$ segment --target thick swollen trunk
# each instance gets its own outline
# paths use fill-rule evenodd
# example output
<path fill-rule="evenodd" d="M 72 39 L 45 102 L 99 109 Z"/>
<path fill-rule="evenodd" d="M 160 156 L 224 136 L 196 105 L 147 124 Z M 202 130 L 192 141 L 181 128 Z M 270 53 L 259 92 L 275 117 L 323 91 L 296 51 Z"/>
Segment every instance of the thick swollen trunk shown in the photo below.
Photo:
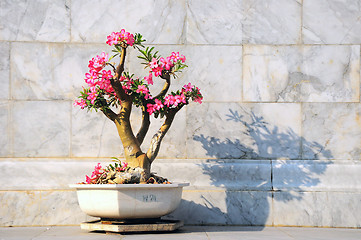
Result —
<path fill-rule="evenodd" d="M 150 172 L 151 164 L 145 153 L 141 151 L 140 145 L 137 139 L 134 135 L 130 122 L 129 117 L 131 111 L 132 103 L 130 102 L 122 102 L 122 108 L 118 116 L 114 121 L 116 125 L 120 138 L 124 148 L 124 153 L 126 161 L 131 168 L 139 167 L 145 169 L 145 178 L 148 178 L 150 176 Z"/>
<path fill-rule="evenodd" d="M 124 148 L 124 153 L 126 161 L 130 167 L 136 168 L 137 167 L 143 168 L 145 172 L 145 175 L 143 180 L 147 180 L 149 178 L 150 174 L 151 163 L 145 153 L 142 152 L 140 146 L 133 133 L 131 129 L 131 127 L 129 121 L 117 119 L 115 122 L 118 132 Z"/>

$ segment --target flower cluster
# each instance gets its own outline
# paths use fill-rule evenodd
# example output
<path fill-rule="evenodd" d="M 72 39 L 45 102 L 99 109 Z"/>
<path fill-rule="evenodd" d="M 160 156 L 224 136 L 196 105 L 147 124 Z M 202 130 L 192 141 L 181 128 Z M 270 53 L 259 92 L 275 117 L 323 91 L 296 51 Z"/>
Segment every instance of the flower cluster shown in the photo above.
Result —
<path fill-rule="evenodd" d="M 128 163 L 120 161 L 118 159 L 116 160 L 120 162 L 119 163 L 115 163 L 115 165 L 109 164 L 106 168 L 102 168 L 102 167 L 99 162 L 95 167 L 93 172 L 92 173 L 91 177 L 90 178 L 87 174 L 86 177 L 86 182 L 83 184 L 95 184 L 99 183 L 99 179 L 105 176 L 110 172 L 124 172 L 126 171 L 128 167 Z"/>
<path fill-rule="evenodd" d="M 93 172 L 92 173 L 91 177 L 90 177 L 86 175 L 86 183 L 89 184 L 96 183 L 97 179 L 104 173 L 104 168 L 103 170 L 100 164 L 101 163 L 98 163 L 95 167 Z"/>
<path fill-rule="evenodd" d="M 173 92 L 170 94 L 164 97 L 164 99 L 154 99 L 154 104 L 150 103 L 147 104 L 147 111 L 150 115 L 156 112 L 166 111 L 165 110 L 170 108 L 174 108 L 181 104 L 187 104 L 190 98 L 191 100 L 195 102 L 202 103 L 203 96 L 202 95 L 199 88 L 191 85 L 191 83 L 187 83 L 189 84 L 183 86 L 182 90 L 175 93 Z"/>
<path fill-rule="evenodd" d="M 173 53 L 169 56 L 165 58 L 161 57 L 158 59 L 154 57 L 153 56 L 152 61 L 150 61 L 148 65 L 151 70 L 149 72 L 149 76 L 144 79 L 147 80 L 148 84 L 152 84 L 152 75 L 154 72 L 154 76 L 157 77 L 162 75 L 163 71 L 171 71 L 172 68 L 178 63 L 185 63 L 186 59 L 184 55 L 180 55 L 179 52 L 171 52 Z"/>
<path fill-rule="evenodd" d="M 133 46 L 134 42 L 135 42 L 134 35 L 128 32 L 127 32 L 123 29 L 119 32 L 114 32 L 107 36 L 107 40 L 106 42 L 109 46 L 121 44 L 119 43 L 125 43 L 129 45 L 129 46 Z"/>
<path fill-rule="evenodd" d="M 143 50 L 137 47 L 142 56 L 137 56 L 145 61 L 146 66 L 150 69 L 149 74 L 142 79 L 135 78 L 129 73 L 123 72 L 118 79 L 125 93 L 132 96 L 133 103 L 138 107 L 143 106 L 149 114 L 155 114 L 155 118 L 159 114 L 164 115 L 168 109 L 175 108 L 180 105 L 184 105 L 188 104 L 190 100 L 201 103 L 203 98 L 198 88 L 189 84 L 185 85 L 181 90 L 164 95 L 153 98 L 149 89 L 149 85 L 152 85 L 154 77 L 176 76 L 176 73 L 188 66 L 185 65 L 186 57 L 178 52 L 172 52 L 170 56 L 164 58 L 157 56 L 157 52 L 152 54 L 154 47 L 150 48 L 148 47 Z M 84 88 L 79 99 L 75 101 L 74 105 L 90 109 L 101 109 L 108 108 L 113 105 L 118 106 L 120 102 L 112 86 L 111 82 L 114 77 L 112 71 L 104 69 L 107 66 L 112 66 L 115 73 L 115 68 L 109 61 L 114 57 L 121 54 L 124 48 L 128 46 L 140 46 L 144 48 L 141 44 L 142 40 L 142 36 L 138 34 L 133 35 L 123 29 L 119 32 L 114 32 L 107 36 L 107 44 L 114 47 L 115 55 L 111 57 L 104 52 L 92 58 L 88 63 L 89 70 L 85 75 L 85 81 L 88 88 Z"/>
<path fill-rule="evenodd" d="M 94 105 L 97 98 L 99 94 L 103 91 L 108 94 L 114 95 L 114 90 L 109 79 L 113 78 L 112 72 L 109 70 L 105 70 L 103 69 L 106 65 L 109 59 L 109 55 L 104 52 L 103 52 L 90 60 L 88 66 L 89 68 L 89 72 L 85 74 L 85 79 L 84 79 L 87 84 L 89 88 L 84 90 L 80 99 L 75 101 L 75 105 L 79 106 L 83 109 L 89 105 Z"/>

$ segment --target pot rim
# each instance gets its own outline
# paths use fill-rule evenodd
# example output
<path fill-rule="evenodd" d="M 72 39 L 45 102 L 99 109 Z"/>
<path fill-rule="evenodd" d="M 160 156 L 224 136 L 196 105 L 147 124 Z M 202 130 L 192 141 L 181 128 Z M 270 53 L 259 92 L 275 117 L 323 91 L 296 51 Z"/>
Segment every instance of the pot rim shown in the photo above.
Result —
<path fill-rule="evenodd" d="M 82 189 L 125 189 L 144 188 L 168 188 L 185 187 L 191 185 L 188 183 L 180 183 L 174 182 L 176 183 L 166 184 L 69 184 L 70 189 L 71 188 Z"/>

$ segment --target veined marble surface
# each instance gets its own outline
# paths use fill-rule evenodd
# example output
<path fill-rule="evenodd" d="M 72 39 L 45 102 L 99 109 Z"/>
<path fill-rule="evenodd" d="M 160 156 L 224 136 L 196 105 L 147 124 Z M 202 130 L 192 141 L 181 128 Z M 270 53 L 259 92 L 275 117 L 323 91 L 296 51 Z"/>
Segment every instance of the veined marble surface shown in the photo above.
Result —
<path fill-rule="evenodd" d="M 361 44 L 361 21 L 360 17 L 361 5 L 360 1 L 330 0 L 303 0 L 303 24 L 302 28 L 304 43 L 309 44 Z"/>
<path fill-rule="evenodd" d="M 1 84 L 0 98 L 1 100 L 5 99 L 9 99 L 10 97 L 9 93 L 10 93 L 10 67 L 10 43 L 6 42 L 0 42 L 0 86 Z"/>
<path fill-rule="evenodd" d="M 361 194 L 358 192 L 349 193 L 341 192 L 303 192 L 302 199 L 290 198 L 288 192 L 276 192 L 274 198 L 278 200 L 273 201 L 274 211 L 274 225 L 309 226 L 349 227 L 361 227 L 361 211 L 359 207 L 361 200 Z"/>
<path fill-rule="evenodd" d="M 76 193 L 75 191 L 0 191 L 0 200 L 3 207 L 0 208 L 0 226 L 28 226 L 51 225 L 71 225 L 78 224 L 85 221 L 94 220 L 94 219 L 84 214 L 78 205 Z"/>
<path fill-rule="evenodd" d="M 361 107 L 360 103 L 330 103 L 326 104 L 316 103 L 308 103 L 303 105 L 303 137 L 309 141 L 317 143 L 304 147 L 303 145 L 303 159 L 327 159 L 331 154 L 333 159 L 338 159 L 361 160 Z"/>
<path fill-rule="evenodd" d="M 72 107 L 72 119 L 71 142 L 71 155 L 74 157 L 102 157 L 106 156 L 111 157 L 111 156 L 118 157 L 124 154 L 123 149 L 115 124 L 108 119 L 102 112 L 88 112 L 77 107 Z"/>
<path fill-rule="evenodd" d="M 300 157 L 301 131 L 301 109 L 299 104 L 278 104 L 270 103 L 260 104 L 244 103 L 240 104 L 236 103 L 230 103 L 226 104 L 218 103 L 204 103 L 202 108 L 195 110 L 194 106 L 189 106 L 187 121 L 187 152 L 189 158 L 211 158 L 272 159 L 276 158 L 285 159 L 297 159 Z"/>
<path fill-rule="evenodd" d="M 244 45 L 243 74 L 243 101 L 268 102 L 358 102 L 360 95 L 360 46 L 352 45 L 348 45 L 292 46 L 258 46 Z"/>
<path fill-rule="evenodd" d="M 114 31 L 119 31 L 123 28 L 130 32 L 139 32 L 144 36 L 148 43 L 165 44 L 180 44 L 184 42 L 185 32 L 184 24 L 186 15 L 185 6 L 185 0 L 173 1 L 151 0 L 137 0 L 133 1 L 123 0 L 119 1 L 105 0 L 101 1 L 91 0 L 78 0 L 72 1 L 71 12 L 72 17 L 71 28 L 71 40 L 74 42 L 105 42 L 107 35 Z"/>
<path fill-rule="evenodd" d="M 82 86 L 86 86 L 84 80 L 86 71 L 88 73 L 88 61 L 92 58 L 104 51 L 111 53 L 111 49 L 104 44 L 82 45 L 76 44 L 62 45 L 58 44 L 28 43 L 19 43 L 11 43 L 11 94 L 14 99 L 25 100 L 49 100 L 64 99 L 73 100 L 78 96 Z"/>
<path fill-rule="evenodd" d="M 50 1 L 42 0 L 22 1 L 16 0 L 6 0 L 0 2 L 0 40 L 15 41 L 31 41 L 54 42 L 68 42 L 70 39 L 70 0 L 54 0 Z"/>
<path fill-rule="evenodd" d="M 231 0 L 227 1 L 207 0 L 189 0 L 187 3 L 187 41 L 194 44 L 240 44 L 244 43 L 269 44 L 294 44 L 300 42 L 301 30 L 301 5 L 299 0 L 270 0 L 266 1 L 260 0 Z"/>
<path fill-rule="evenodd" d="M 272 225 L 273 215 L 271 193 L 260 191 L 204 191 L 194 192 L 184 190 L 182 197 L 183 199 L 180 205 L 174 212 L 169 215 L 170 218 L 180 219 L 184 220 L 186 224 L 213 224 L 246 225 Z"/>
<path fill-rule="evenodd" d="M 9 102 L 5 101 L 0 101 L 0 151 L 0 157 L 5 157 L 10 156 L 11 152 L 11 147 L 10 128 L 10 118 L 9 120 L 10 114 L 10 107 Z"/>
<path fill-rule="evenodd" d="M 14 157 L 52 157 L 69 156 L 70 146 L 70 130 L 71 122 L 70 115 L 71 107 L 71 102 L 55 101 L 18 101 L 13 104 L 12 111 L 12 125 L 14 146 L 13 149 L 14 153 L 13 154 Z"/>

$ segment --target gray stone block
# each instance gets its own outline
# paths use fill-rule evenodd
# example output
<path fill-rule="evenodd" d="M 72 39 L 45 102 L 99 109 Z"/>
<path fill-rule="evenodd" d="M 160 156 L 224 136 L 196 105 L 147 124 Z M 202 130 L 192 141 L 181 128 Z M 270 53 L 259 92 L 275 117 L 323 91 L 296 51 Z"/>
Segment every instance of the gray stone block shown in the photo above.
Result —
<path fill-rule="evenodd" d="M 359 206 L 361 202 L 361 194 L 357 192 L 348 193 L 344 192 L 298 192 L 300 197 L 294 197 L 288 192 L 276 192 L 274 195 L 275 199 L 273 203 L 274 209 L 274 225 L 303 226 L 313 226 L 336 227 L 360 227 L 361 218 L 360 220 L 361 213 Z"/>
<path fill-rule="evenodd" d="M 320 0 L 316 1 L 312 0 L 304 0 L 303 3 L 303 30 L 302 28 L 304 43 L 309 44 L 361 44 L 361 21 L 359 17 L 359 12 L 361 11 L 361 7 L 358 1 L 336 1 Z"/>
<path fill-rule="evenodd" d="M 71 103 L 68 101 L 18 101 L 13 104 L 12 113 L 12 120 L 14 148 L 14 157 L 62 157 L 69 156 L 70 151 Z"/>
<path fill-rule="evenodd" d="M 48 1 L 37 0 L 33 1 L 1 1 L 0 26 L 0 40 L 17 41 L 31 41 L 54 42 L 68 42 L 70 39 L 70 0 L 58 0 Z"/>
<path fill-rule="evenodd" d="M 268 102 L 358 102 L 360 94 L 360 85 L 359 81 L 360 75 L 360 47 L 355 45 L 285 46 L 255 46 L 245 45 L 244 50 L 243 69 L 244 73 L 243 78 L 243 98 L 245 101 Z"/>
<path fill-rule="evenodd" d="M 73 42 L 90 42 L 105 43 L 107 35 L 114 31 L 119 31 L 123 28 L 127 31 L 134 33 L 138 32 L 142 34 L 148 43 L 161 44 L 179 44 L 184 43 L 185 33 L 185 19 L 186 13 L 184 0 L 168 2 L 160 0 L 130 1 L 124 0 L 118 1 L 106 0 L 99 2 L 92 2 L 85 0 L 72 1 L 71 12 L 72 20 L 71 25 L 72 29 L 71 38 Z"/>

